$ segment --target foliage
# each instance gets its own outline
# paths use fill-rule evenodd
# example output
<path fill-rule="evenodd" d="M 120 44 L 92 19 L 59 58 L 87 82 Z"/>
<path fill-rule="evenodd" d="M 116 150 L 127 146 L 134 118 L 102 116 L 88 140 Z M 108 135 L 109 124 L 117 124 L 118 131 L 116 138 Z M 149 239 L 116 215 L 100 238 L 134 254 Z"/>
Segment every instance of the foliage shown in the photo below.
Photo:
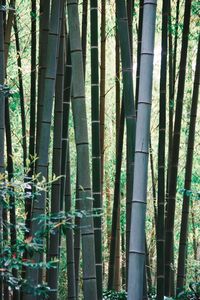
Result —
<path fill-rule="evenodd" d="M 124 291 L 117 292 L 115 291 L 105 291 L 103 294 L 103 300 L 126 300 L 127 298 L 127 293 Z"/>

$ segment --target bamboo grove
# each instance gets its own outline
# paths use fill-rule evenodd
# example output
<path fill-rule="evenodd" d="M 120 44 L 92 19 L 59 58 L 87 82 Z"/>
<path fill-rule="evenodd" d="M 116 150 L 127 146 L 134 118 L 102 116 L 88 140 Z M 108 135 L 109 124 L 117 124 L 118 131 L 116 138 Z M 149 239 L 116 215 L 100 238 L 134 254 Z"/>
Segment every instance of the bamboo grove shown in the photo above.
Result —
<path fill-rule="evenodd" d="M 200 116 L 198 108 L 200 75 L 200 5 L 198 0 L 35 0 L 0 0 L 0 300 L 77 299 L 93 300 L 108 299 L 126 299 L 131 300 L 154 299 L 200 299 L 200 232 L 199 227 L 200 173 Z"/>

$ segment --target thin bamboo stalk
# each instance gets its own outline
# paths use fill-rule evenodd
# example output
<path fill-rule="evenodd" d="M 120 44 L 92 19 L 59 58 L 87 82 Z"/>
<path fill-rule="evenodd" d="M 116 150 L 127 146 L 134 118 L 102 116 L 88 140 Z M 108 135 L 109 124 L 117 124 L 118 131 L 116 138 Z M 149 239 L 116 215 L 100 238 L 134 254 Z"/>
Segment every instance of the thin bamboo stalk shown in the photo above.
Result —
<path fill-rule="evenodd" d="M 141 50 L 142 32 L 143 14 L 143 6 L 144 0 L 140 0 L 139 13 L 138 29 L 137 46 L 137 62 L 136 77 L 136 81 L 135 98 L 135 104 L 136 110 L 137 112 L 137 108 L 139 93 L 139 88 L 140 70 L 140 62 Z"/>
<path fill-rule="evenodd" d="M 97 292 L 99 300 L 102 299 L 102 230 L 101 232 L 102 224 L 102 219 L 100 211 L 102 208 L 101 183 L 101 168 L 100 135 L 100 119 L 99 110 L 100 106 L 99 95 L 99 72 L 98 49 L 99 45 L 98 40 L 98 7 L 97 0 L 90 0 L 90 18 L 91 46 L 91 95 L 92 125 L 92 186 L 93 192 L 94 202 L 93 206 L 96 211 L 96 215 L 94 218 L 95 249 L 96 259 Z"/>
<path fill-rule="evenodd" d="M 74 250 L 74 246 L 73 229 L 69 227 L 67 227 L 66 232 L 66 238 L 67 258 L 67 263 L 68 283 L 68 299 L 77 299 L 76 294 L 75 270 Z M 70 156 L 69 143 L 68 145 L 68 153 L 66 179 L 65 200 L 65 206 L 66 216 L 69 212 L 70 214 L 71 206 L 71 194 L 70 165 Z M 68 222 L 72 224 L 72 220 L 68 218 Z"/>
<path fill-rule="evenodd" d="M 15 38 L 17 55 L 18 76 L 19 82 L 19 89 L 20 99 L 21 115 L 22 133 L 22 140 L 23 158 L 23 164 L 24 168 L 26 167 L 27 151 L 26 132 L 26 121 L 24 99 L 24 93 L 23 80 L 22 69 L 21 56 L 20 43 L 19 36 L 18 32 L 17 19 L 16 15 L 14 15 L 14 26 L 13 24 L 15 34 Z"/>
<path fill-rule="evenodd" d="M 112 225 L 111 238 L 110 247 L 109 268 L 108 286 L 108 290 L 114 289 L 115 279 L 115 270 L 117 243 L 118 242 L 119 244 L 120 240 L 117 241 L 117 231 L 116 228 L 119 222 L 120 222 L 119 217 L 120 219 L 120 182 L 121 175 L 122 155 L 123 146 L 124 130 L 124 104 L 123 104 L 121 109 L 120 126 L 118 134 L 118 144 L 117 148 L 116 167 L 115 183 L 114 192 L 113 210 L 112 213 Z M 119 264 L 118 267 L 119 269 Z"/>
<path fill-rule="evenodd" d="M 64 80 L 64 12 L 62 12 L 61 26 L 60 31 L 60 38 L 59 51 L 57 73 L 56 77 L 55 96 L 54 122 L 54 127 L 53 156 L 52 169 L 53 175 L 59 178 L 52 183 L 51 198 L 51 214 L 52 218 L 51 222 L 58 223 L 58 215 L 60 211 L 60 201 L 57 200 L 61 198 L 61 168 L 62 146 L 62 137 L 63 115 L 63 102 Z M 50 288 L 49 299 L 53 300 L 58 299 L 58 285 L 59 263 L 59 257 L 60 253 L 59 249 L 60 241 L 60 228 L 56 226 L 50 233 L 49 241 L 48 258 L 51 261 L 57 261 L 53 268 L 47 270 L 48 285 Z"/>
<path fill-rule="evenodd" d="M 11 0 L 9 5 L 9 9 L 7 21 L 5 31 L 5 39 L 4 43 L 5 53 L 5 71 L 7 67 L 8 57 L 9 49 L 11 37 L 11 33 L 12 29 L 14 16 L 15 10 L 15 0 Z"/>
<path fill-rule="evenodd" d="M 88 0 L 83 0 L 82 7 L 83 12 L 82 13 L 82 47 L 83 59 L 83 63 L 84 75 L 85 77 L 86 61 L 86 56 L 87 40 L 87 29 L 88 21 L 87 23 L 88 11 Z"/>
<path fill-rule="evenodd" d="M 104 150 L 105 144 L 105 137 L 104 139 L 105 133 L 105 87 L 106 67 L 106 27 L 106 2 L 107 1 L 103 0 L 101 2 L 101 49 L 100 56 L 101 54 L 100 63 L 100 114 L 100 142 L 101 162 L 101 189 L 102 197 L 103 199 L 103 195 L 104 187 L 103 189 L 104 183 L 104 154 L 105 148 Z"/>
<path fill-rule="evenodd" d="M 12 255 L 16 256 L 17 259 L 16 250 L 17 235 L 16 228 L 16 213 L 14 188 L 12 187 L 11 183 L 14 177 L 14 170 L 12 154 L 12 139 L 11 134 L 10 119 L 9 106 L 9 102 L 8 97 L 6 97 L 5 102 L 5 123 L 6 135 L 7 155 L 7 162 L 8 180 L 10 183 L 9 191 L 10 189 L 9 199 L 10 223 L 11 227 L 10 228 L 10 238 Z M 13 300 L 15 300 L 19 299 L 19 292 L 18 290 L 14 288 L 13 293 Z M 18 278 L 18 271 L 15 267 L 12 270 L 12 275 L 16 278 Z"/>
<path fill-rule="evenodd" d="M 5 68 L 4 51 L 4 34 L 3 21 L 3 17 L 2 0 L 0 0 L 0 53 L 0 172 L 1 176 L 4 175 L 5 168 L 4 163 L 4 141 L 5 119 L 5 113 L 4 115 L 5 107 L 4 86 L 5 73 L 4 72 Z M 0 253 L 2 256 L 3 246 L 3 197 L 4 181 L 3 177 L 0 181 L 0 212 Z M 0 299 L 3 299 L 3 273 L 4 272 L 0 271 Z"/>
<path fill-rule="evenodd" d="M 166 101 L 167 73 L 167 65 L 168 29 L 167 31 L 168 23 L 168 18 L 169 0 L 163 0 L 162 13 L 162 36 L 161 47 L 162 51 L 161 56 L 160 81 L 160 97 L 159 101 L 160 105 L 159 121 L 158 156 L 158 215 L 156 227 L 156 235 L 157 257 L 157 296 L 158 300 L 163 300 L 164 294 L 164 288 L 165 284 L 164 281 L 165 277 L 164 276 L 165 240 L 165 147 L 166 133 L 165 135 L 166 127 Z"/>

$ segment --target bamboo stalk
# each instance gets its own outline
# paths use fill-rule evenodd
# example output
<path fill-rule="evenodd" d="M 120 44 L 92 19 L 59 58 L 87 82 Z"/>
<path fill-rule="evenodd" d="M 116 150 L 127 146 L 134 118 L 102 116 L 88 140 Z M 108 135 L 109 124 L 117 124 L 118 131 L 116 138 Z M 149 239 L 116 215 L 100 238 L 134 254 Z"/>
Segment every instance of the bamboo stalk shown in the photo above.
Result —
<path fill-rule="evenodd" d="M 5 107 L 4 87 L 5 71 L 4 49 L 4 34 L 3 21 L 3 17 L 2 0 L 0 0 L 0 53 L 0 84 L 1 88 L 0 93 L 0 173 L 2 177 L 4 174 L 5 169 L 4 162 L 4 140 L 5 120 L 5 113 L 4 115 Z M 3 248 L 3 198 L 3 194 L 2 194 L 4 187 L 4 179 L 2 178 L 0 182 L 1 186 L 0 187 L 1 192 L 0 197 L 0 253 L 2 256 Z M 3 273 L 4 272 L 0 271 L 0 299 L 2 299 L 3 295 Z"/>
<path fill-rule="evenodd" d="M 48 38 L 47 55 L 47 66 L 45 74 L 43 95 L 44 99 L 44 109 L 42 113 L 41 126 L 41 130 L 39 138 L 39 143 L 38 152 L 39 156 L 36 167 L 36 173 L 43 177 L 47 179 L 48 171 L 48 152 L 50 137 L 50 131 L 52 112 L 53 101 L 53 97 L 55 89 L 55 85 L 57 68 L 57 60 L 59 40 L 59 32 L 61 8 L 63 2 L 59 0 L 52 0 L 50 26 Z M 43 232 L 45 228 L 45 222 L 38 219 L 44 214 L 46 205 L 46 195 L 45 191 L 42 191 L 40 196 L 35 200 L 33 204 L 33 208 L 31 230 L 31 235 L 34 240 L 37 236 L 37 240 L 38 247 L 43 247 Z M 35 289 L 42 278 L 41 277 L 41 271 L 39 279 L 39 269 L 33 269 L 27 268 L 27 279 L 30 285 Z M 33 253 L 33 258 L 35 262 L 43 261 L 43 255 L 35 251 Z M 25 300 L 34 299 L 35 295 L 26 293 L 25 296 Z"/>
<path fill-rule="evenodd" d="M 61 193 L 61 168 L 62 146 L 62 136 L 63 114 L 63 102 L 64 80 L 64 12 L 62 12 L 62 17 L 61 21 L 59 51 L 57 73 L 56 77 L 55 96 L 54 121 L 54 130 L 53 153 L 52 172 L 54 177 L 55 176 L 59 178 L 52 183 L 51 198 L 51 214 L 52 218 L 51 222 L 57 223 L 59 220 L 54 218 L 59 215 L 60 209 L 60 203 Z M 48 269 L 47 272 L 48 285 L 50 288 L 49 299 L 53 300 L 58 299 L 58 283 L 59 265 L 60 249 L 59 251 L 60 239 L 60 228 L 56 226 L 50 233 L 49 241 L 48 258 L 51 261 L 56 261 L 54 268 Z"/>
<path fill-rule="evenodd" d="M 67 0 L 68 14 L 68 19 L 70 42 L 72 66 L 72 80 L 73 88 L 72 109 L 74 121 L 75 137 L 77 153 L 78 173 L 78 179 L 80 203 L 80 209 L 85 211 L 89 215 L 81 217 L 81 229 L 83 261 L 83 277 L 84 299 L 97 299 L 96 271 L 95 264 L 95 254 L 94 231 L 93 218 L 91 215 L 93 206 L 90 177 L 89 164 L 88 134 L 86 113 L 85 98 L 84 76 L 83 67 L 83 62 L 81 46 L 80 31 L 78 8 L 78 4 L 77 0 Z"/>
<path fill-rule="evenodd" d="M 150 125 L 152 90 L 153 61 L 155 28 L 156 10 L 157 1 L 144 0 L 144 8 L 142 34 L 141 58 L 139 96 L 136 131 L 135 163 L 134 172 L 133 194 L 131 216 L 131 233 L 130 237 L 129 260 L 128 287 L 128 300 L 135 299 L 133 300 L 138 300 L 142 299 L 143 295 L 145 252 L 145 223 L 147 183 L 148 160 Z"/>
<path fill-rule="evenodd" d="M 192 103 L 190 115 L 190 121 L 188 141 L 187 148 L 187 152 L 185 172 L 185 176 L 184 191 L 185 189 L 183 200 L 182 214 L 181 221 L 181 228 L 179 244 L 178 266 L 177 279 L 177 293 L 181 292 L 184 287 L 184 282 L 186 275 L 186 261 L 187 251 L 188 229 L 189 215 L 190 197 L 187 193 L 191 188 L 192 173 L 193 161 L 194 146 L 195 140 L 195 132 L 196 120 L 198 105 L 199 88 L 200 78 L 200 38 L 199 36 L 198 48 L 195 73 L 193 89 Z"/>
<path fill-rule="evenodd" d="M 169 296 L 175 292 L 171 290 L 171 285 L 174 281 L 174 277 L 170 275 L 171 273 L 171 265 L 173 261 L 173 236 L 175 213 L 176 195 L 176 191 L 178 168 L 180 141 L 181 126 L 184 94 L 185 81 L 186 67 L 187 58 L 188 38 L 190 22 L 191 5 L 191 1 L 186 0 L 185 5 L 184 24 L 183 29 L 182 40 L 182 44 L 180 64 L 180 68 L 178 86 L 176 105 L 175 121 L 174 126 L 173 137 L 172 150 L 171 163 L 169 173 L 169 195 L 167 213 L 166 221 L 165 238 L 165 295 Z"/>
<path fill-rule="evenodd" d="M 168 35 L 167 27 L 168 25 L 168 17 L 169 1 L 163 0 L 162 13 L 162 37 L 161 46 L 162 50 L 161 57 L 160 80 L 160 97 L 159 101 L 160 105 L 159 122 L 159 129 L 158 152 L 158 215 L 156 229 L 157 263 L 157 296 L 158 300 L 163 300 L 164 294 L 165 279 L 164 275 L 165 241 L 165 147 L 166 133 L 165 135 L 166 127 L 166 101 L 167 73 L 167 51 L 168 43 L 167 45 Z"/>

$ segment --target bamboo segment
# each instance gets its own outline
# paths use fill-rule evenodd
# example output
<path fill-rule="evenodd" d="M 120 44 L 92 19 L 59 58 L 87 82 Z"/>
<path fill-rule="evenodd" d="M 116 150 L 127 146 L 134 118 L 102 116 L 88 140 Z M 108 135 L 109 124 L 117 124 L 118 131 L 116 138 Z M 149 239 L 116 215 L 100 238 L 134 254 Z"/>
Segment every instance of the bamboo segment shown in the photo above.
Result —
<path fill-rule="evenodd" d="M 148 155 L 149 147 L 150 125 L 152 90 L 153 61 L 154 47 L 155 24 L 156 14 L 156 8 L 157 0 L 144 0 L 143 17 L 142 38 L 141 55 L 140 76 L 139 95 L 136 132 L 135 161 L 134 172 L 133 194 L 131 216 L 131 233 L 130 237 L 129 260 L 128 285 L 128 300 L 141 300 L 143 297 L 144 269 L 145 259 L 145 218 L 146 208 L 147 186 Z"/>

